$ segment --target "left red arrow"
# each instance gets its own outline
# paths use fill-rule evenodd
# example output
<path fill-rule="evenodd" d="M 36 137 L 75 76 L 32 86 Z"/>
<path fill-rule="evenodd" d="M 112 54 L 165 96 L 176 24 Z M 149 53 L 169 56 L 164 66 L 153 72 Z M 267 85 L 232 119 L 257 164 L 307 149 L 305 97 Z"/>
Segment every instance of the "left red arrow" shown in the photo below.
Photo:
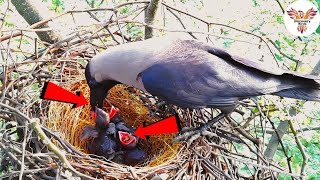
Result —
<path fill-rule="evenodd" d="M 76 94 L 73 93 L 53 83 L 49 82 L 45 82 L 40 98 L 43 99 L 52 100 L 62 102 L 69 103 L 73 104 L 72 108 L 75 108 L 88 104 L 87 100 L 86 99 L 80 91 L 76 92 Z"/>

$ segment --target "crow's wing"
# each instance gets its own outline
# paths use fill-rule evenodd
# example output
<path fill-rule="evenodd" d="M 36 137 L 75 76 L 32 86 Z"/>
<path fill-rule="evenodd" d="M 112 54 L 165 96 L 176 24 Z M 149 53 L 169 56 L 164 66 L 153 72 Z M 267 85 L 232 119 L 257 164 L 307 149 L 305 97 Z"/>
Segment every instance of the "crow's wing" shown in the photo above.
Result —
<path fill-rule="evenodd" d="M 190 40 L 185 47 L 181 47 L 176 50 L 166 52 L 155 56 L 157 59 L 153 65 L 143 71 L 139 74 L 146 90 L 150 93 L 157 96 L 170 103 L 183 107 L 193 108 L 212 107 L 216 107 L 220 108 L 234 106 L 239 99 L 266 94 L 271 94 L 280 91 L 301 86 L 300 81 L 304 81 L 304 86 L 317 84 L 314 80 L 314 76 L 305 78 L 301 75 L 292 73 L 288 73 L 280 69 L 272 69 L 272 71 L 265 68 L 257 63 L 237 57 L 233 57 L 224 51 L 196 42 L 196 45 L 190 45 Z"/>
<path fill-rule="evenodd" d="M 168 102 L 177 105 L 181 107 L 194 108 L 206 107 L 210 105 L 215 106 L 232 106 L 237 102 L 237 98 L 231 97 L 227 97 L 223 95 L 221 90 L 222 86 L 226 86 L 228 84 L 221 84 L 221 82 L 215 82 L 216 75 L 211 70 L 207 68 L 205 64 L 194 65 L 183 63 L 160 63 L 152 66 L 147 69 L 141 73 L 141 78 L 144 86 L 147 91 L 153 95 L 155 95 Z M 219 84 L 221 85 L 221 89 L 215 89 L 213 88 Z"/>
<path fill-rule="evenodd" d="M 319 83 L 320 79 L 320 77 L 308 74 L 303 74 L 298 72 L 290 71 L 285 70 L 274 66 L 270 67 L 271 66 L 266 66 L 266 64 L 260 63 L 253 61 L 237 56 L 231 55 L 225 51 L 217 48 L 210 48 L 209 47 L 208 52 L 225 60 L 231 63 L 240 63 L 237 65 L 244 65 L 250 68 L 253 68 L 266 73 L 274 75 L 286 75 L 300 77 L 304 79 L 314 80 L 317 83 Z"/>

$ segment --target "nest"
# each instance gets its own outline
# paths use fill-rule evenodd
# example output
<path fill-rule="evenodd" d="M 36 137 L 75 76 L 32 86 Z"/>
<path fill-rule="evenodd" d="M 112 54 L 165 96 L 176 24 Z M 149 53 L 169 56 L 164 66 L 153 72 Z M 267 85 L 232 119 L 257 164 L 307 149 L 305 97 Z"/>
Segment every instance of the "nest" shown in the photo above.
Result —
<path fill-rule="evenodd" d="M 47 128 L 53 131 L 59 132 L 60 136 L 79 150 L 88 154 L 87 145 L 88 138 L 81 141 L 80 136 L 85 126 L 90 125 L 94 125 L 94 122 L 91 118 L 89 105 L 81 108 L 72 109 L 70 104 L 54 102 L 49 105 L 48 120 L 46 123 Z M 160 117 L 167 116 L 167 114 L 163 114 L 160 116 L 150 116 L 150 109 L 144 105 L 148 102 L 143 102 L 140 98 L 140 92 L 132 88 L 129 88 L 123 85 L 118 85 L 112 88 L 105 102 L 104 109 L 108 112 L 111 104 L 117 108 L 124 119 L 125 123 L 133 128 L 137 128 L 141 123 L 145 122 L 148 124 L 160 120 Z M 174 160 L 181 147 L 181 144 L 172 142 L 174 135 L 160 135 L 156 136 L 152 136 L 145 142 L 141 142 L 140 146 L 146 151 L 149 157 L 147 161 L 140 165 L 144 167 L 154 167 Z M 84 96 L 89 100 L 89 88 L 84 80 L 76 81 L 77 82 L 72 81 L 65 83 L 65 88 L 74 92 L 79 91 L 83 92 Z M 83 79 L 84 75 L 80 75 L 78 79 Z M 135 90 L 135 94 L 131 92 Z"/>

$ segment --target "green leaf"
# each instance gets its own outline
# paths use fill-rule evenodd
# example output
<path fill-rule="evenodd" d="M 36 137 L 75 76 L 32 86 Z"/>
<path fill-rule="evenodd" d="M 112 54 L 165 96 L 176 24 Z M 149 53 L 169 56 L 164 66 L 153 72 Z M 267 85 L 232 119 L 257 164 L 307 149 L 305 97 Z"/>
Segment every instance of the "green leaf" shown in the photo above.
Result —
<path fill-rule="evenodd" d="M 129 8 L 130 7 L 126 6 L 119 9 L 120 14 L 125 14 L 129 12 Z"/>
<path fill-rule="evenodd" d="M 78 59 L 78 63 L 84 66 L 86 66 L 88 63 L 88 61 L 84 59 Z"/>
<path fill-rule="evenodd" d="M 308 43 L 310 40 L 308 37 L 304 36 L 301 37 L 301 38 L 303 42 Z"/>
<path fill-rule="evenodd" d="M 283 16 L 281 15 L 282 16 L 278 15 L 280 16 L 276 16 L 276 21 L 280 24 L 284 24 Z"/>
<path fill-rule="evenodd" d="M 259 111 L 260 110 L 256 107 L 252 108 L 252 110 L 253 113 L 258 113 Z"/>
<path fill-rule="evenodd" d="M 279 55 L 280 54 L 275 53 L 275 56 L 277 60 L 282 61 L 283 61 L 283 56 Z"/>
<path fill-rule="evenodd" d="M 257 0 L 252 0 L 253 4 L 254 8 L 255 7 L 259 6 L 259 3 L 258 5 Z"/>
<path fill-rule="evenodd" d="M 56 6 L 60 6 L 61 5 L 61 1 L 59 0 L 52 0 L 52 4 Z"/>
<path fill-rule="evenodd" d="M 314 0 L 316 1 L 318 5 L 318 9 L 320 10 L 320 0 Z"/>
<path fill-rule="evenodd" d="M 49 7 L 49 10 L 54 10 L 56 12 L 61 12 L 65 9 L 64 2 L 65 1 L 59 0 L 52 0 L 51 2 L 52 4 L 53 5 Z"/>
<path fill-rule="evenodd" d="M 5 21 L 4 25 L 8 27 L 14 27 L 14 23 L 9 22 Z"/>
<path fill-rule="evenodd" d="M 18 73 L 14 72 L 13 71 L 12 76 L 14 79 L 18 79 L 20 75 Z"/>
<path fill-rule="evenodd" d="M 296 63 L 291 63 L 289 67 L 289 69 L 294 71 L 296 68 Z"/>
<path fill-rule="evenodd" d="M 223 42 L 224 48 L 230 48 L 232 43 L 234 42 L 227 40 Z"/>
<path fill-rule="evenodd" d="M 38 84 L 33 84 L 32 86 L 32 90 L 37 91 L 39 89 Z"/>
<path fill-rule="evenodd" d="M 316 33 L 320 34 L 320 27 L 319 25 L 316 31 Z"/>
<path fill-rule="evenodd" d="M 20 39 L 15 39 L 16 42 L 21 42 L 25 44 L 30 44 L 28 40 L 24 38 L 18 38 Z"/>
<path fill-rule="evenodd" d="M 246 166 L 242 166 L 244 167 L 240 168 L 240 171 L 242 171 L 246 173 L 246 174 L 250 174 L 250 169 Z"/>
<path fill-rule="evenodd" d="M 51 10 L 55 10 L 57 8 L 55 6 L 51 6 L 47 9 Z"/>
<path fill-rule="evenodd" d="M 284 35 L 283 39 L 288 45 L 292 47 L 296 47 L 298 45 L 296 45 L 294 40 L 292 39 L 290 39 L 285 36 Z"/>
<path fill-rule="evenodd" d="M 278 47 L 280 47 L 280 43 L 281 44 L 279 40 L 276 40 L 275 43 Z"/>

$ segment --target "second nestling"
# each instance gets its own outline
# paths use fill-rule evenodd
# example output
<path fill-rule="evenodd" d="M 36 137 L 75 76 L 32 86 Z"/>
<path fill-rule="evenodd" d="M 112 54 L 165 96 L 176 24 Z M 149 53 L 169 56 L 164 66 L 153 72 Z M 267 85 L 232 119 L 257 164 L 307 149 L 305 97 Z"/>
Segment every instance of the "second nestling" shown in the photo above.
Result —
<path fill-rule="evenodd" d="M 122 119 L 118 112 L 114 109 L 111 110 L 109 115 L 101 109 L 96 107 L 95 109 L 95 113 L 93 116 L 96 122 L 95 126 L 90 125 L 86 126 L 81 135 L 80 139 L 82 140 L 88 137 L 94 138 L 88 142 L 88 149 L 89 153 L 97 155 L 102 156 L 114 162 L 132 166 L 144 161 L 147 157 L 146 153 L 141 149 L 140 150 L 137 146 L 139 138 L 133 135 L 134 129 L 127 127 L 122 120 Z"/>

